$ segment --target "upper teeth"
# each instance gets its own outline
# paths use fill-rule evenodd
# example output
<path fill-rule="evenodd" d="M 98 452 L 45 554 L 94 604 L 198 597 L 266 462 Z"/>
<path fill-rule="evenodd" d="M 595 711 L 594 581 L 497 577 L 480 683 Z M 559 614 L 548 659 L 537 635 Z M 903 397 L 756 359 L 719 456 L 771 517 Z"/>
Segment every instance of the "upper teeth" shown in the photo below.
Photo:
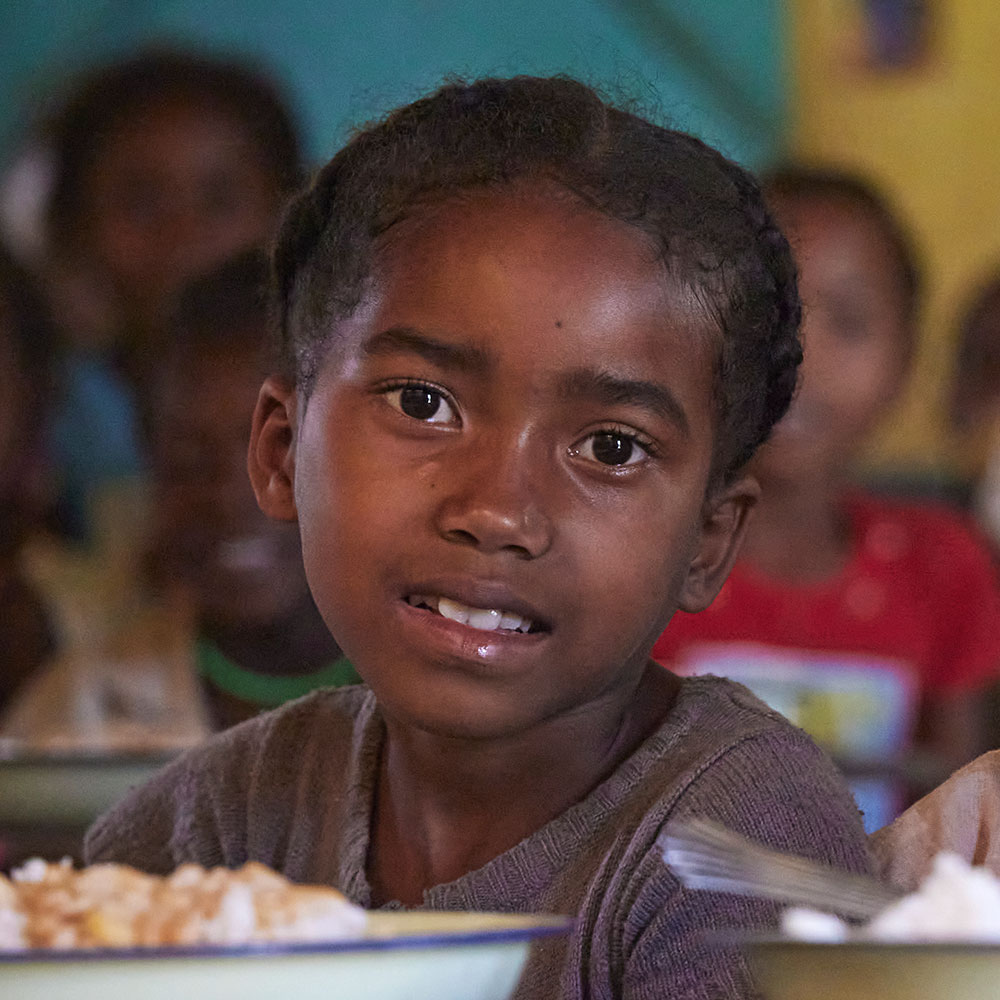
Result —
<path fill-rule="evenodd" d="M 408 603 L 413 606 L 425 605 L 448 619 L 482 630 L 492 631 L 497 629 L 514 630 L 527 633 L 533 625 L 532 620 L 512 612 L 499 609 L 483 609 L 469 606 L 445 597 L 435 597 L 424 595 L 411 595 L 408 599 Z"/>

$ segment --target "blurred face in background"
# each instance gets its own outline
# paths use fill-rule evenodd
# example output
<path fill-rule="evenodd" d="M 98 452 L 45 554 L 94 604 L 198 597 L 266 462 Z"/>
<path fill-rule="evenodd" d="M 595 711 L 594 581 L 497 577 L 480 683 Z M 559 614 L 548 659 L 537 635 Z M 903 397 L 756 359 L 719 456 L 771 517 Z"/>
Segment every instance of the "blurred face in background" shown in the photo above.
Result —
<path fill-rule="evenodd" d="M 960 328 L 958 361 L 951 391 L 951 415 L 954 427 L 964 434 L 986 429 L 989 434 L 1000 417 L 1000 283 L 995 278 L 981 293 L 965 316 Z"/>
<path fill-rule="evenodd" d="M 11 499 L 17 491 L 19 475 L 22 469 L 27 423 L 29 419 L 27 393 L 25 389 L 25 374 L 22 370 L 21 361 L 14 347 L 12 324 L 14 320 L 11 309 L 0 292 L 0 502 Z"/>
<path fill-rule="evenodd" d="M 274 177 L 240 122 L 221 109 L 179 98 L 157 102 L 113 131 L 85 176 L 80 246 L 113 289 L 126 319 L 149 327 L 160 321 L 172 295 L 187 279 L 241 249 L 268 240 L 282 199 Z"/>
<path fill-rule="evenodd" d="M 154 562 L 169 582 L 181 582 L 188 588 L 200 618 L 218 625 L 266 624 L 294 610 L 307 592 L 296 525 L 272 521 L 259 510 L 246 470 L 250 423 L 260 383 L 260 367 L 256 353 L 245 346 L 201 346 L 176 351 L 161 380 L 157 397 L 156 431 L 157 535 Z"/>
<path fill-rule="evenodd" d="M 42 387 L 42 374 L 29 369 L 29 363 L 19 348 L 23 335 L 14 324 L 19 322 L 17 312 L 0 285 L 0 551 L 15 540 L 20 532 L 40 523 L 50 502 L 49 490 L 50 486 L 42 443 L 42 430 L 45 425 L 45 407 L 47 402 Z"/>
<path fill-rule="evenodd" d="M 910 359 L 912 336 L 900 263 L 891 242 L 876 220 L 845 197 L 796 196 L 771 200 L 772 208 L 795 253 L 802 301 L 804 357 L 799 389 L 789 411 L 755 459 L 753 469 L 762 479 L 790 482 L 834 477 L 850 462 L 861 443 L 899 391 Z"/>

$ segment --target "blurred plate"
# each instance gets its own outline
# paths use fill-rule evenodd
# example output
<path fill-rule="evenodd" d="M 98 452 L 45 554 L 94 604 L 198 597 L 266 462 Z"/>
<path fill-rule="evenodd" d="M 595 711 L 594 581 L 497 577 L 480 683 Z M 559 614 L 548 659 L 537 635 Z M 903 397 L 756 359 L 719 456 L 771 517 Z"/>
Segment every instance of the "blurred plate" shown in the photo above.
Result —
<path fill-rule="evenodd" d="M 1000 995 L 1000 945 L 944 943 L 921 944 L 869 942 L 826 944 L 775 939 L 754 941 L 744 945 L 763 993 L 770 1000 L 996 1000 Z"/>
<path fill-rule="evenodd" d="M 171 755 L 33 754 L 0 759 L 0 826 L 35 826 L 84 828 L 135 786 L 144 782 L 171 759 Z"/>
<path fill-rule="evenodd" d="M 198 1000 L 339 1000 L 506 1000 L 514 990 L 534 939 L 568 932 L 573 920 L 559 915 L 413 912 L 369 914 L 369 938 L 326 944 L 168 949 L 97 950 L 68 952 L 39 951 L 0 955 L 0 996 L 23 1000 L 108 1000 L 113 997 L 171 1000 L 194 997 Z"/>

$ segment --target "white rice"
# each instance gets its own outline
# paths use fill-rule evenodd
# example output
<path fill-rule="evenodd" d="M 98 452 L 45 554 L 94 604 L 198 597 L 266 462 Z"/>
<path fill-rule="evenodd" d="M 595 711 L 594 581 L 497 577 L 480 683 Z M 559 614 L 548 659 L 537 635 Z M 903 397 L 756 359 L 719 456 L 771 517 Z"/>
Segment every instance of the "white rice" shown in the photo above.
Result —
<path fill-rule="evenodd" d="M 935 857 L 931 870 L 918 889 L 890 905 L 869 923 L 859 928 L 853 928 L 837 917 L 802 908 L 789 908 L 782 916 L 782 933 L 799 940 L 836 942 L 851 939 L 905 942 L 955 941 L 1000 943 L 1000 880 L 985 867 L 973 867 L 954 854 L 943 852 Z"/>

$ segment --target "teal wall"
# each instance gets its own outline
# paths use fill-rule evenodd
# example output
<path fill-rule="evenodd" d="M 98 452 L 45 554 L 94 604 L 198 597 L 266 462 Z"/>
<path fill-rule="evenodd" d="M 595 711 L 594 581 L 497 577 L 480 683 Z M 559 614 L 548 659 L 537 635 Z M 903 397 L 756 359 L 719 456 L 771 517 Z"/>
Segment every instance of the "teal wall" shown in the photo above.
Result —
<path fill-rule="evenodd" d="M 784 132 L 782 0 L 472 0 L 226 0 L 12 0 L 4 9 L 0 49 L 0 158 L 12 150 L 26 121 L 58 84 L 90 63 L 153 41 L 193 42 L 228 53 L 243 53 L 263 61 L 285 82 L 301 119 L 312 159 L 327 159 L 351 127 L 435 86 L 446 75 L 570 72 L 625 97 L 637 98 L 644 109 L 670 124 L 693 131 L 741 161 L 757 167 L 777 153 Z"/>

